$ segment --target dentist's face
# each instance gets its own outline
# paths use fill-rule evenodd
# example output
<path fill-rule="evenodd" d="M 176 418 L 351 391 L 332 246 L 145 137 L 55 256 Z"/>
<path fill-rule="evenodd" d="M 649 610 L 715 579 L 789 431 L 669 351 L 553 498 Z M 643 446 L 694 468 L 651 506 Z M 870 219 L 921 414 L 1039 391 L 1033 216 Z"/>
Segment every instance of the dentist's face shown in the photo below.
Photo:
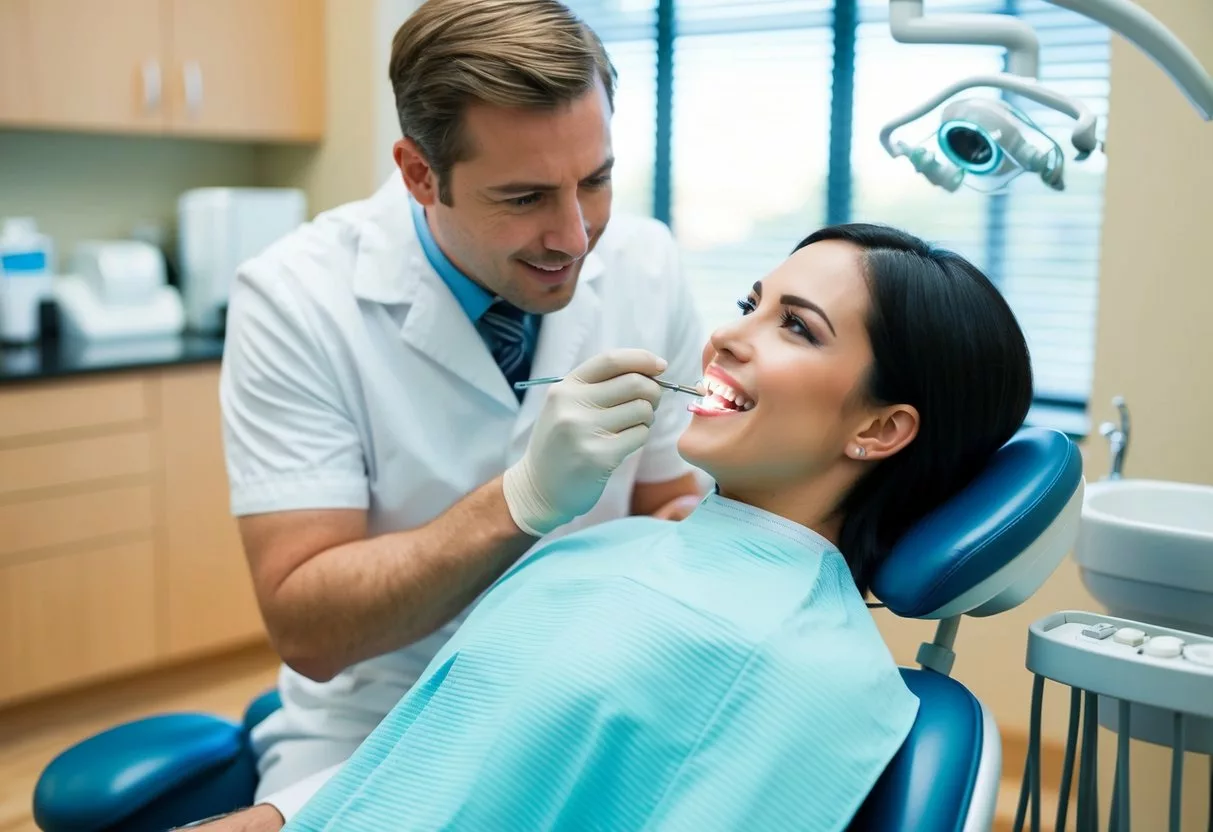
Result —
<path fill-rule="evenodd" d="M 458 268 L 482 286 L 528 312 L 543 314 L 563 308 L 571 299 L 584 262 L 608 223 L 612 196 L 610 175 L 613 163 L 609 105 L 605 89 L 600 82 L 584 96 L 558 110 L 542 112 L 473 105 L 463 114 L 462 135 L 470 150 L 469 158 L 452 166 L 449 206 L 438 200 L 437 176 L 408 143 L 397 143 L 397 159 L 413 194 L 425 207 L 429 224 L 440 247 Z"/>
<path fill-rule="evenodd" d="M 679 441 L 680 455 L 715 478 L 723 494 L 762 505 L 770 494 L 784 494 L 846 462 L 847 444 L 867 416 L 863 384 L 873 359 L 866 323 L 871 298 L 862 268 L 860 249 L 844 241 L 820 241 L 799 250 L 738 301 L 743 313 L 736 320 L 714 332 L 704 352 L 705 382 L 711 392 L 701 403 L 691 405 L 694 419 Z"/>

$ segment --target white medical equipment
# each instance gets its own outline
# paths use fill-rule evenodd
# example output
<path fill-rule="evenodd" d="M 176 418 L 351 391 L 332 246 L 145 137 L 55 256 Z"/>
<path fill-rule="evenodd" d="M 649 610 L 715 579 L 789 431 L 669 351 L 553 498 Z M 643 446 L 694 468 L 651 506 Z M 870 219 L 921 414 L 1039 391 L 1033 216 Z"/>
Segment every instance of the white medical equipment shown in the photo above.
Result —
<path fill-rule="evenodd" d="M 1008 50 L 1006 73 L 974 76 L 955 82 L 919 106 L 890 122 L 881 130 L 880 141 L 892 158 L 904 156 L 930 183 L 954 192 L 962 185 L 988 193 L 1000 192 L 1022 173 L 1035 174 L 1052 190 L 1065 190 L 1063 146 L 1038 127 L 1023 111 L 1002 99 L 972 96 L 952 100 L 942 111 L 938 128 L 910 140 L 892 137 L 894 133 L 926 115 L 956 94 L 982 86 L 1013 93 L 1074 118 L 1070 141 L 1076 152 L 1074 161 L 1082 161 L 1104 147 L 1097 135 L 1097 120 L 1081 102 L 1042 85 L 1038 80 L 1039 42 L 1034 29 L 1022 20 L 999 14 L 924 15 L 924 0 L 890 0 L 890 29 L 895 41 L 914 44 L 960 44 L 1005 46 Z M 1100 22 L 1141 49 L 1175 82 L 1204 120 L 1213 120 L 1213 79 L 1187 47 L 1157 19 L 1128 0 L 1046 0 Z"/>
<path fill-rule="evenodd" d="M 88 240 L 78 244 L 74 253 L 71 273 L 56 277 L 51 293 L 58 306 L 63 331 L 74 339 L 86 342 L 104 342 L 178 335 L 185 326 L 184 306 L 177 288 L 168 284 L 164 257 L 158 249 L 145 242 L 133 240 Z"/>

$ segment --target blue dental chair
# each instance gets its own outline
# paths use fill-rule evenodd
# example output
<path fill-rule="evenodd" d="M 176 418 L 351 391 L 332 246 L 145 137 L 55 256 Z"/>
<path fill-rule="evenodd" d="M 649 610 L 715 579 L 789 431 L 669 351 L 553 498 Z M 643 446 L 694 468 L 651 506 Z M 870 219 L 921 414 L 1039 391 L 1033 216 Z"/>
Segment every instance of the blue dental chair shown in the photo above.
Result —
<path fill-rule="evenodd" d="M 940 621 L 935 639 L 919 647 L 918 668 L 902 668 L 903 679 L 920 700 L 920 710 L 910 735 L 854 818 L 850 828 L 870 832 L 976 832 L 992 828 L 1001 772 L 1001 740 L 991 714 L 965 686 L 950 677 L 954 640 L 960 616 L 992 616 L 1024 602 L 1051 575 L 1076 540 L 1084 487 L 1079 450 L 1066 436 L 1054 431 L 1026 427 L 1001 449 L 987 469 L 958 496 L 919 523 L 898 544 L 874 580 L 873 593 L 897 616 Z M 240 723 L 205 714 L 164 714 L 113 727 L 64 751 L 45 768 L 34 792 L 34 818 L 44 832 L 157 832 L 251 804 L 258 776 L 247 738 L 253 727 L 281 704 L 274 690 L 253 700 Z"/>

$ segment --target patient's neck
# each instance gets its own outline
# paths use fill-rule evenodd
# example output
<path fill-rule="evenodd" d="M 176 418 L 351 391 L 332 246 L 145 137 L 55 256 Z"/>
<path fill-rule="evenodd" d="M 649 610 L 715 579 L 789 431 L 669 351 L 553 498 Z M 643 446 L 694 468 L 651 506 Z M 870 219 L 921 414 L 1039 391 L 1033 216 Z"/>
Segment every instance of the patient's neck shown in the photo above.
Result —
<path fill-rule="evenodd" d="M 797 483 L 718 483 L 718 490 L 721 496 L 759 508 L 806 527 L 838 546 L 843 518 L 837 510 L 839 502 L 850 486 L 851 478 L 844 471 L 834 471 Z"/>

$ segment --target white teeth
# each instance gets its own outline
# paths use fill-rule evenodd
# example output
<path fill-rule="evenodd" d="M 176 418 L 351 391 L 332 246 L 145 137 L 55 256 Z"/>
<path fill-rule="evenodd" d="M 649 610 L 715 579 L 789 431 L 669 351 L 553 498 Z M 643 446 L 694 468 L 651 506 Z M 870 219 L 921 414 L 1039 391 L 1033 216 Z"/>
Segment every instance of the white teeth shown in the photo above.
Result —
<path fill-rule="evenodd" d="M 544 266 L 528 262 L 528 264 L 537 269 L 548 272 L 554 272 L 559 271 L 566 267 L 567 264 L 560 266 L 553 267 L 551 266 Z"/>
<path fill-rule="evenodd" d="M 727 385 L 714 378 L 705 378 L 702 385 L 708 390 L 709 396 L 705 397 L 705 402 L 714 397 L 731 402 L 737 410 L 746 411 L 752 409 L 754 403 L 746 397 Z"/>

